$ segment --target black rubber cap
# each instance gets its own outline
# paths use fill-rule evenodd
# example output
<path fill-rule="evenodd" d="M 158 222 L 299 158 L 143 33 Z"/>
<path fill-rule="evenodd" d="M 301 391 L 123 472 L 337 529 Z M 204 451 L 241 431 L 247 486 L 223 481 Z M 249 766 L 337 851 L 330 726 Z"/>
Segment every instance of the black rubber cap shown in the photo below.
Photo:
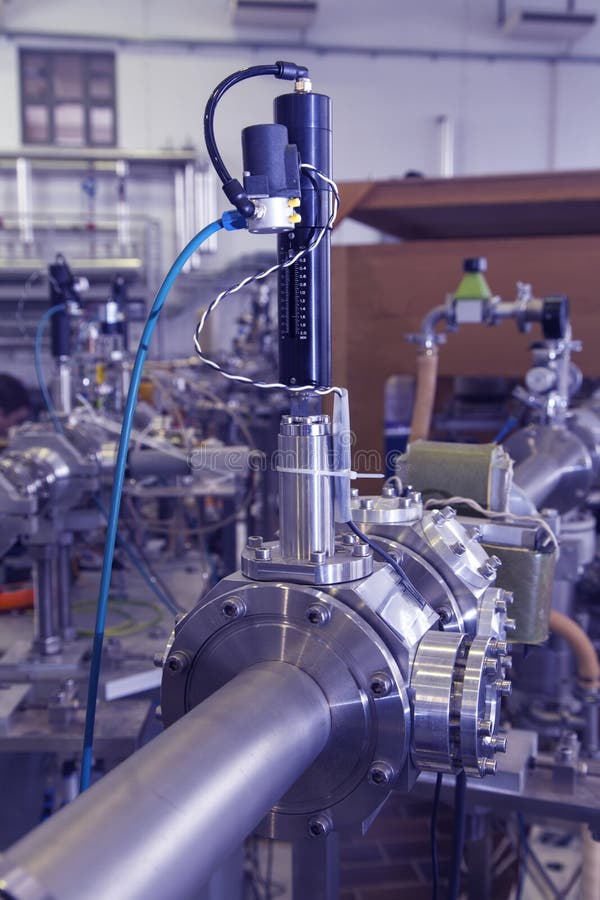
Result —
<path fill-rule="evenodd" d="M 465 258 L 463 264 L 463 272 L 470 273 L 485 272 L 487 269 L 487 259 L 483 257 L 477 258 Z"/>
<path fill-rule="evenodd" d="M 569 301 L 567 296 L 563 295 L 559 295 L 545 298 L 543 302 L 541 325 L 543 333 L 546 340 L 559 340 L 565 337 L 569 320 Z"/>

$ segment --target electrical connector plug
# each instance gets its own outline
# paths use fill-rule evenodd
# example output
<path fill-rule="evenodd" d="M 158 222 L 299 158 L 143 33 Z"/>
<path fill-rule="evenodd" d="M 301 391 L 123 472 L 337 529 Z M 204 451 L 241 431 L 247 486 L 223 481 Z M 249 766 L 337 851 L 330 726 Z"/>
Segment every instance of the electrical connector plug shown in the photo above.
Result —
<path fill-rule="evenodd" d="M 246 217 L 236 210 L 226 210 L 221 217 L 221 221 L 224 229 L 229 231 L 245 229 L 248 225 L 248 221 Z"/>

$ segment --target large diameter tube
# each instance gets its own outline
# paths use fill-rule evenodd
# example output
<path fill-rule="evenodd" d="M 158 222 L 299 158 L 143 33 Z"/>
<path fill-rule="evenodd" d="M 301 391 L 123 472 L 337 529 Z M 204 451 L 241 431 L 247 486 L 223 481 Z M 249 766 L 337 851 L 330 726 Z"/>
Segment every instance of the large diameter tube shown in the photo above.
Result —
<path fill-rule="evenodd" d="M 324 747 L 330 734 L 330 710 L 318 685 L 300 669 L 282 662 L 259 663 L 240 674 L 78 798 L 15 845 L 0 860 L 0 885 L 14 900 L 33 900 L 27 885 L 34 885 L 56 900 L 193 900 L 216 866 L 231 853 L 302 774 Z"/>

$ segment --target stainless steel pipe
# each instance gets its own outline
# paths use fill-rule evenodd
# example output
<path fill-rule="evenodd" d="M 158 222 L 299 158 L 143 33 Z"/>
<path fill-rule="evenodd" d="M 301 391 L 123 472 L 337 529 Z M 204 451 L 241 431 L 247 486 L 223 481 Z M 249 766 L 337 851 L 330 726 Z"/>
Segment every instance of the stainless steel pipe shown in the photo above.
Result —
<path fill-rule="evenodd" d="M 318 756 L 328 740 L 331 725 L 329 705 L 317 684 L 301 670 L 282 661 L 256 664 L 232 680 L 53 817 L 12 847 L 0 861 L 0 886 L 15 900 L 37 900 L 41 896 L 59 900 L 192 900 L 215 867 L 232 852 Z"/>
<path fill-rule="evenodd" d="M 335 540 L 333 476 L 327 475 L 332 469 L 332 445 L 330 420 L 328 416 L 284 416 L 281 423 L 278 444 L 279 495 L 280 499 L 280 544 L 282 557 L 300 560 L 310 560 L 313 553 L 333 555 Z"/>

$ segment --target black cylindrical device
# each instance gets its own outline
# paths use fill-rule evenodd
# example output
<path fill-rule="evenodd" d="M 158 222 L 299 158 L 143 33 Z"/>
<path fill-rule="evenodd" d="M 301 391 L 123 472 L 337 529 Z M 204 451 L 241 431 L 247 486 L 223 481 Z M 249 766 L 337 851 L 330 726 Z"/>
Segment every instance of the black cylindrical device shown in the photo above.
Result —
<path fill-rule="evenodd" d="M 49 265 L 50 302 L 52 306 L 65 304 L 70 300 L 78 302 L 79 298 L 75 286 L 75 280 L 68 264 L 60 253 L 56 258 L 55 262 Z M 66 309 L 53 314 L 51 321 L 51 351 L 54 358 L 67 357 L 71 355 L 71 341 L 69 316 Z"/>
<path fill-rule="evenodd" d="M 330 234 L 328 230 L 316 249 L 305 255 L 294 265 L 279 271 L 279 375 L 281 383 L 293 385 L 331 386 Z M 301 163 L 310 165 L 327 177 L 332 178 L 332 160 L 331 99 L 327 96 L 302 90 L 276 97 L 274 107 L 276 123 L 287 126 L 289 143 L 297 146 Z M 301 221 L 292 232 L 281 234 L 278 239 L 279 259 L 282 263 L 310 244 L 327 224 L 330 216 L 332 197 L 329 185 L 308 169 L 301 169 Z"/>

